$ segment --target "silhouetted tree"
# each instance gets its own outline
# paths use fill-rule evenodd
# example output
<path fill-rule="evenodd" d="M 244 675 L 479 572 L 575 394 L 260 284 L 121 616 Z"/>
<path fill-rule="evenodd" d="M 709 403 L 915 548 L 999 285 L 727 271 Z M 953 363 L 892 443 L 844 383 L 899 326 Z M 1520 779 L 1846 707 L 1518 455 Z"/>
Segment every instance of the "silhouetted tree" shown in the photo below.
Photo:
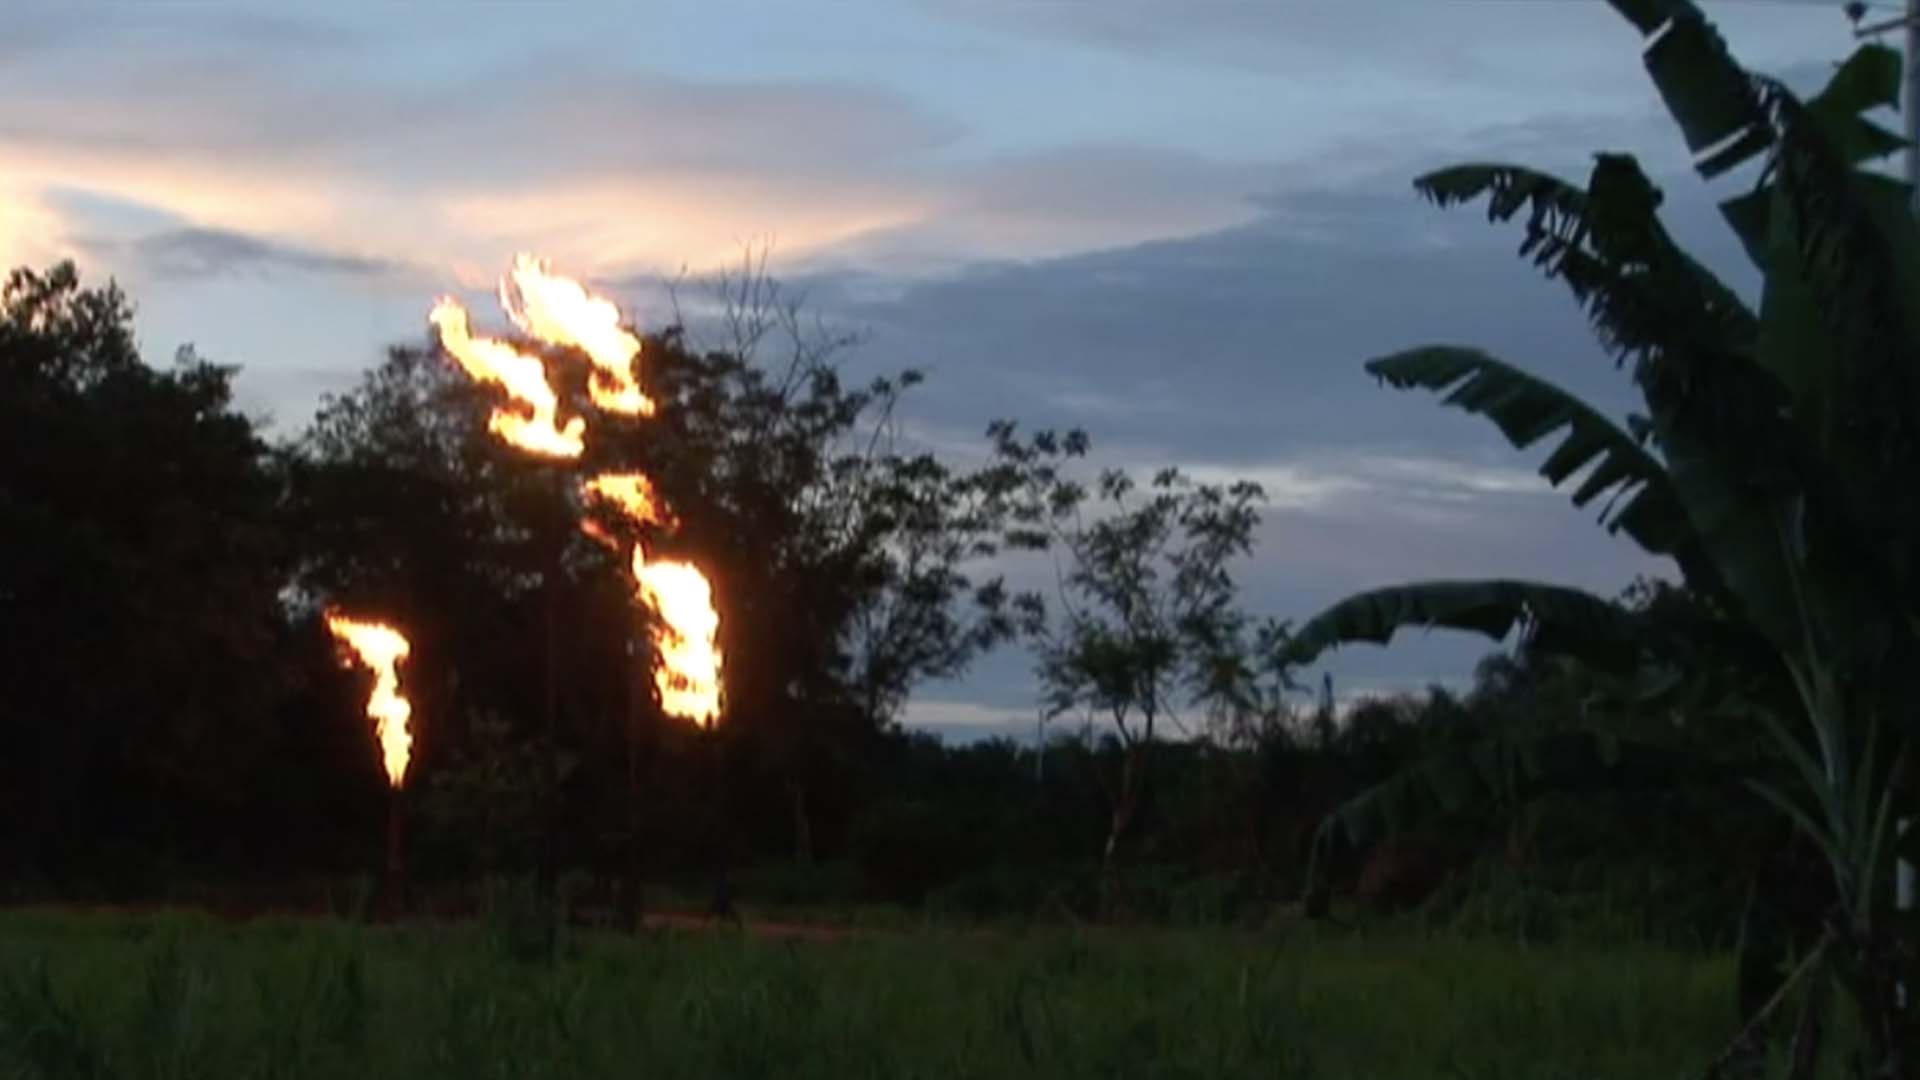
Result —
<path fill-rule="evenodd" d="M 276 650 L 283 637 L 276 595 L 284 579 L 286 549 L 276 528 L 277 476 L 254 424 L 231 406 L 231 368 L 214 366 L 183 348 L 170 370 L 151 369 L 136 354 L 128 302 L 116 287 L 83 288 L 71 263 L 41 273 L 16 269 L 0 289 L 0 642 L 0 679 L 10 699 L 0 721 L 0 809 L 16 869 L 58 870 L 112 843 L 187 856 L 217 841 L 212 822 L 238 820 L 255 788 L 246 778 L 275 732 L 268 716 L 279 683 Z"/>
<path fill-rule="evenodd" d="M 1140 810 L 1155 740 L 1183 706 L 1201 701 L 1215 687 L 1214 670 L 1221 642 L 1235 638 L 1242 623 L 1228 563 L 1250 552 L 1261 489 L 1252 482 L 1195 485 L 1174 468 L 1156 472 L 1143 493 L 1123 470 L 1104 470 L 1092 491 L 1060 470 L 1059 463 L 1085 453 L 1085 435 L 1041 432 L 1022 443 L 1009 423 L 990 429 L 1002 473 L 1019 479 L 1008 495 L 1017 504 L 1015 538 L 1053 551 L 1061 564 L 1054 614 L 1037 591 L 1019 597 L 1023 632 L 1033 647 L 1047 715 L 1087 714 L 1110 724 L 1121 746 L 1119 770 L 1109 789 L 1111 816 L 1102 855 L 1103 890 L 1111 894 L 1118 853 Z"/>

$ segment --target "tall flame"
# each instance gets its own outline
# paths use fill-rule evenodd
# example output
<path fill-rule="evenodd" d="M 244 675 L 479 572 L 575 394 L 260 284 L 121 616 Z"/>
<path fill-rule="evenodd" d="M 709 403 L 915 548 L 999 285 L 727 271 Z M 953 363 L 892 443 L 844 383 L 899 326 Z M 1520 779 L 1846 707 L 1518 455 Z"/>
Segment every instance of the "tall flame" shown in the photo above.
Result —
<path fill-rule="evenodd" d="M 515 447 L 548 457 L 573 458 L 583 454 L 585 420 L 576 416 L 563 427 L 557 427 L 558 396 L 547 380 L 544 366 L 540 359 L 522 354 L 503 341 L 471 335 L 467 311 L 453 298 L 441 298 L 428 316 L 440 333 L 442 345 L 476 381 L 501 384 L 526 411 L 496 408 L 489 418 L 489 429 Z"/>
<path fill-rule="evenodd" d="M 375 685 L 366 707 L 367 716 L 374 721 L 376 736 L 382 744 L 384 766 L 391 786 L 397 789 L 402 786 L 409 762 L 412 738 L 408 728 L 412 706 L 399 692 L 398 664 L 410 655 L 409 641 L 396 628 L 377 622 L 351 619 L 343 615 L 328 613 L 325 621 L 333 635 L 351 649 L 361 664 L 375 672 Z"/>
<path fill-rule="evenodd" d="M 578 282 L 552 274 L 544 261 L 522 254 L 500 284 L 500 302 L 520 330 L 544 343 L 578 348 L 593 365 L 587 390 L 598 410 L 633 416 L 654 416 L 657 404 L 640 389 L 632 367 L 642 342 L 622 326 L 615 304 L 591 295 Z M 630 560 L 638 599 L 660 616 L 654 636 L 659 665 L 655 678 L 664 711 L 707 727 L 717 722 L 721 711 L 722 657 L 716 643 L 719 623 L 708 578 L 688 562 L 650 560 L 643 544 L 635 543 Z M 489 428 L 509 443 L 533 453 L 556 457 L 580 457 L 584 451 L 584 421 L 576 417 L 563 428 L 556 427 L 558 401 L 539 360 L 520 353 L 504 342 L 471 336 L 466 312 L 454 300 L 442 299 L 430 314 L 447 350 L 474 379 L 502 384 L 527 412 L 495 411 Z M 604 500 L 636 525 L 675 528 L 674 518 L 644 474 L 610 473 L 595 476 L 582 483 L 583 495 Z M 580 525 L 589 536 L 618 551 L 622 541 L 588 517 Z"/>
<path fill-rule="evenodd" d="M 654 677 L 664 711 L 707 727 L 717 721 L 720 711 L 720 677 L 722 658 L 716 642 L 719 620 L 712 603 L 710 583 L 698 569 L 684 562 L 650 560 L 643 544 L 634 544 L 631 566 L 639 600 L 658 614 L 662 624 L 655 636 L 660 665 Z M 672 519 L 643 474 L 601 474 L 582 483 L 583 493 L 604 499 L 637 524 L 673 525 Z M 606 543 L 611 538 L 587 520 L 588 534 Z"/>
<path fill-rule="evenodd" d="M 514 323 L 524 332 L 550 344 L 580 348 L 593 364 L 588 390 L 595 405 L 605 411 L 636 416 L 653 416 L 656 404 L 640 389 L 633 373 L 633 360 L 643 347 L 640 339 L 622 326 L 618 309 L 611 301 L 590 295 L 579 282 L 551 274 L 545 261 L 524 254 L 516 257 L 513 269 L 500 285 L 500 302 Z"/>
<path fill-rule="evenodd" d="M 708 727 L 718 721 L 721 705 L 721 653 L 716 642 L 719 620 L 712 603 L 710 584 L 704 575 L 690 564 L 674 561 L 649 561 L 643 547 L 636 544 L 632 559 L 632 570 L 641 601 L 659 613 L 662 624 L 655 636 L 661 664 L 654 675 L 664 711 Z"/>

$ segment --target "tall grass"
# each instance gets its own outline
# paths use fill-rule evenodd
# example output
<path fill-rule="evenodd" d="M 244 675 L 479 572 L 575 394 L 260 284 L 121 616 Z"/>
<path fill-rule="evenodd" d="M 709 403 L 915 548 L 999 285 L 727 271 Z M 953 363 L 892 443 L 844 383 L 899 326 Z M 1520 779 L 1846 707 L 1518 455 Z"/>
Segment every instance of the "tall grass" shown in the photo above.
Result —
<path fill-rule="evenodd" d="M 322 922 L 256 922 L 239 927 L 183 916 L 127 917 L 21 913 L 0 916 L 0 1077 L 396 1077 L 1023 1077 L 1640 1077 L 1684 1075 L 1709 1059 L 1731 1030 L 1730 965 L 1722 959 L 1638 948 L 1531 947 L 1453 939 L 1350 939 L 1295 932 L 1124 931 L 876 934 L 828 942 L 780 943 L 725 934 L 561 935 L 549 961 L 515 945 L 496 925 L 381 928 Z"/>

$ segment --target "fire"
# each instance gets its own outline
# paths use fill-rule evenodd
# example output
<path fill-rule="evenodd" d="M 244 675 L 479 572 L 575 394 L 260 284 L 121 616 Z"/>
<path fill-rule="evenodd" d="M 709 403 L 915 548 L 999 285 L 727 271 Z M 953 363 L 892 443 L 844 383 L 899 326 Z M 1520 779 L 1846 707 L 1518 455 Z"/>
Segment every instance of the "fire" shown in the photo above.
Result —
<path fill-rule="evenodd" d="M 710 726 L 719 719 L 722 657 L 716 643 L 719 619 L 712 603 L 710 584 L 704 575 L 690 564 L 673 561 L 649 561 L 643 547 L 636 545 L 631 564 L 640 600 L 658 613 L 662 624 L 655 636 L 661 665 L 654 675 L 664 712 L 691 720 L 702 726 Z"/>
<path fill-rule="evenodd" d="M 524 332 L 549 344 L 578 347 L 593 364 L 588 391 L 595 405 L 605 411 L 636 416 L 652 416 L 656 404 L 641 391 L 633 372 L 633 360 L 641 349 L 641 340 L 621 325 L 619 311 L 613 302 L 590 295 L 578 282 L 550 274 L 545 261 L 521 254 L 500 287 L 501 304 L 515 324 Z"/>
<path fill-rule="evenodd" d="M 643 544 L 634 544 L 631 568 L 640 601 L 658 614 L 662 624 L 655 637 L 660 663 L 655 678 L 664 711 L 707 727 L 719 718 L 721 655 L 716 643 L 719 619 L 712 605 L 711 586 L 700 570 L 684 562 L 650 560 Z M 604 499 L 636 524 L 674 525 L 646 475 L 636 474 L 600 474 L 581 485 L 585 495 Z M 611 535 L 588 520 L 582 523 L 588 534 L 604 543 L 611 542 Z"/>
<path fill-rule="evenodd" d="M 583 493 L 590 497 L 598 497 L 616 506 L 624 515 L 638 523 L 672 526 L 674 523 L 656 494 L 650 480 L 644 474 L 628 473 L 624 474 L 602 474 L 585 481 L 581 487 Z"/>
<path fill-rule="evenodd" d="M 412 738 L 408 729 L 411 707 L 407 699 L 399 693 L 398 665 L 409 656 L 410 643 L 397 629 L 381 623 L 353 619 L 329 612 L 325 620 L 333 635 L 352 650 L 359 662 L 375 673 L 375 685 L 366 707 L 367 716 L 374 721 L 376 736 L 382 744 L 384 764 L 391 786 L 401 788 L 409 762 Z"/>
<path fill-rule="evenodd" d="M 639 387 L 632 365 L 641 348 L 640 339 L 622 326 L 616 305 L 588 293 L 578 282 L 552 274 L 544 261 L 522 254 L 500 284 L 500 301 L 510 318 L 526 334 L 548 344 L 578 348 L 593 365 L 587 390 L 599 410 L 631 416 L 653 416 L 658 406 Z M 707 727 L 719 721 L 722 695 L 722 657 L 716 643 L 719 623 L 709 580 L 691 563 L 649 559 L 644 543 L 634 543 L 630 561 L 638 600 L 659 616 L 654 636 L 659 665 L 655 678 L 664 711 Z M 526 414 L 496 410 L 489 427 L 509 443 L 533 453 L 556 457 L 579 457 L 584 451 L 585 422 L 577 417 L 564 428 L 555 428 L 558 401 L 539 360 L 522 354 L 503 342 L 470 336 L 466 311 L 452 300 L 441 300 L 430 316 L 449 352 L 474 379 L 501 383 L 527 410 Z M 635 473 L 608 473 L 591 477 L 580 486 L 585 498 L 603 500 L 634 524 L 673 528 L 677 523 L 646 475 Z M 585 534 L 618 551 L 622 540 L 590 518 L 581 519 Z"/>
<path fill-rule="evenodd" d="M 585 419 L 576 417 L 557 428 L 558 397 L 546 378 L 545 368 L 540 359 L 522 354 L 501 340 L 472 336 L 466 310 L 453 298 L 441 298 L 429 314 L 430 321 L 438 329 L 443 346 L 475 380 L 500 384 L 526 411 L 496 408 L 489 419 L 489 429 L 514 446 L 547 457 L 574 458 L 583 454 Z"/>

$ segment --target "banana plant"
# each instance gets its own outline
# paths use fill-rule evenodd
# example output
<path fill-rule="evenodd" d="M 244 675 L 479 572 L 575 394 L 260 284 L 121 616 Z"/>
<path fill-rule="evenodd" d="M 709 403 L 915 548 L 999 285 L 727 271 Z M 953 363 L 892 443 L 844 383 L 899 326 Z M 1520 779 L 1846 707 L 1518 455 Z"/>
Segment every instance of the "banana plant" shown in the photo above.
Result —
<path fill-rule="evenodd" d="M 1862 1058 L 1876 1076 L 1909 1076 L 1911 1027 L 1896 986 L 1901 967 L 1887 887 L 1913 734 L 1906 677 L 1920 657 L 1920 502 L 1909 495 L 1920 453 L 1920 232 L 1909 213 L 1909 189 L 1879 171 L 1879 161 L 1905 145 L 1866 114 L 1898 101 L 1901 58 L 1878 45 L 1859 48 L 1809 101 L 1738 65 L 1715 30 L 1690 0 L 1609 0 L 1645 37 L 1644 61 L 1704 180 L 1753 167 L 1753 182 L 1720 209 L 1765 280 L 1758 312 L 1677 245 L 1658 218 L 1662 195 L 1630 155 L 1600 154 L 1584 187 L 1513 164 L 1465 164 L 1419 177 L 1415 188 L 1441 207 L 1483 200 L 1492 222 L 1522 221 L 1521 254 L 1572 292 L 1606 349 L 1629 370 L 1646 408 L 1619 425 L 1551 384 L 1470 347 L 1437 344 L 1373 360 L 1366 369 L 1389 385 L 1443 393 L 1445 403 L 1491 420 L 1517 449 L 1559 437 L 1540 473 L 1582 507 L 1599 503 L 1601 525 L 1676 563 L 1688 587 L 1724 616 L 1715 633 L 1755 680 L 1785 692 L 1729 696 L 1719 707 L 1742 710 L 1791 768 L 1790 780 L 1749 784 L 1820 849 L 1838 899 L 1813 962 L 1802 967 L 1806 1002 L 1819 1002 L 1829 982 L 1839 986 L 1861 1014 Z M 1687 642 L 1637 635 L 1627 612 L 1599 597 L 1558 586 L 1503 580 L 1424 582 L 1376 590 L 1340 602 L 1299 627 L 1281 659 L 1298 666 L 1348 641 L 1387 642 L 1400 628 L 1440 626 L 1504 637 L 1517 629 L 1531 647 L 1569 654 L 1652 681 L 1689 673 Z M 1322 841 L 1353 823 L 1375 791 L 1329 817 Z M 1819 1015 L 1804 1012 L 1800 1051 L 1818 1039 Z M 1527 774 L 1545 783 L 1554 773 L 1542 765 Z"/>

